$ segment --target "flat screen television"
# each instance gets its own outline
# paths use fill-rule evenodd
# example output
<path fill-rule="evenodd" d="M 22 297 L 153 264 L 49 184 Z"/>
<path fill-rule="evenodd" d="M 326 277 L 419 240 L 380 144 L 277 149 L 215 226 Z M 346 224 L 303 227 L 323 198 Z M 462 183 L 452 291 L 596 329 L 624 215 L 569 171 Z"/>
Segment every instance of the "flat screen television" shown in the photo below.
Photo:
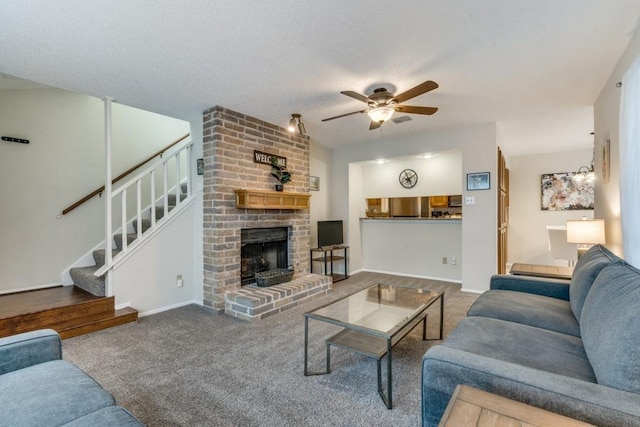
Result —
<path fill-rule="evenodd" d="M 318 221 L 317 225 L 318 247 L 334 246 L 343 244 L 343 220 L 333 220 L 331 221 Z"/>

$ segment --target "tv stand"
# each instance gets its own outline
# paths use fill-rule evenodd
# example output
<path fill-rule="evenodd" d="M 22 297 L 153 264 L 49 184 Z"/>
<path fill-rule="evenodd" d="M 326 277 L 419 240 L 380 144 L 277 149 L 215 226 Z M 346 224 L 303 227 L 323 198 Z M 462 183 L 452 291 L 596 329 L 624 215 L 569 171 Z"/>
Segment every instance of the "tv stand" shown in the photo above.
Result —
<path fill-rule="evenodd" d="M 315 248 L 310 249 L 311 267 L 311 271 L 313 274 L 313 268 L 314 262 L 319 262 L 323 264 L 322 274 L 332 276 L 333 281 L 334 283 L 348 278 L 348 246 L 342 245 L 336 245 L 332 246 L 328 246 Z M 334 261 L 344 261 L 344 274 L 340 273 L 334 273 Z M 343 254 L 334 254 L 334 251 L 343 251 Z M 314 258 L 314 256 L 319 254 L 321 255 Z"/>

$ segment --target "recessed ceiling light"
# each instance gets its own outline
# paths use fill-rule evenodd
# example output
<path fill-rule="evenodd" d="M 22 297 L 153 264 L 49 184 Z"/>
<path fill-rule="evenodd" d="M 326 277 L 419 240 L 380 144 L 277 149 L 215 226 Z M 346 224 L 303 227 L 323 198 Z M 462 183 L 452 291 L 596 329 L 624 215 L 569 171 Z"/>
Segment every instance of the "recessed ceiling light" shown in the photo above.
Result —
<path fill-rule="evenodd" d="M 372 162 L 379 165 L 382 164 L 383 164 L 389 161 L 386 159 L 377 159 Z"/>
<path fill-rule="evenodd" d="M 436 155 L 432 153 L 423 153 L 418 156 L 419 158 L 428 159 L 435 157 Z"/>

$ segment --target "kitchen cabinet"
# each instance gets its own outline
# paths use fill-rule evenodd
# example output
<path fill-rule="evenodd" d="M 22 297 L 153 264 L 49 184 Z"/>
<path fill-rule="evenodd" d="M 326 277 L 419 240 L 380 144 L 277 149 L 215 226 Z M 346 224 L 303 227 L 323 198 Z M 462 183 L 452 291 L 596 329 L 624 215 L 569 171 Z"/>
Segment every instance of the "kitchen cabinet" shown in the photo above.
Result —
<path fill-rule="evenodd" d="M 449 196 L 430 196 L 429 198 L 431 207 L 448 207 L 449 202 L 448 197 Z"/>

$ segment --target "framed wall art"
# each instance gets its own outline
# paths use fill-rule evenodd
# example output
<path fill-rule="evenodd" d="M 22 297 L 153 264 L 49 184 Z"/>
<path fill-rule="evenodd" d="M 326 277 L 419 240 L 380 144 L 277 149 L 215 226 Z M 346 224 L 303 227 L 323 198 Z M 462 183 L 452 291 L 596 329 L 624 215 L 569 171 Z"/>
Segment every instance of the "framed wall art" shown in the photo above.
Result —
<path fill-rule="evenodd" d="M 490 189 L 490 172 L 482 172 L 480 173 L 471 173 L 467 174 L 467 190 L 471 191 L 472 190 L 486 190 Z"/>
<path fill-rule="evenodd" d="M 578 181 L 574 180 L 575 172 L 557 173 L 543 174 L 541 177 L 541 210 L 553 211 L 572 210 L 590 210 L 594 209 L 594 187 L 593 183 L 586 180 Z"/>
<path fill-rule="evenodd" d="M 320 181 L 319 177 L 314 176 L 310 176 L 309 178 L 310 190 L 315 191 L 319 191 L 320 189 Z"/>

